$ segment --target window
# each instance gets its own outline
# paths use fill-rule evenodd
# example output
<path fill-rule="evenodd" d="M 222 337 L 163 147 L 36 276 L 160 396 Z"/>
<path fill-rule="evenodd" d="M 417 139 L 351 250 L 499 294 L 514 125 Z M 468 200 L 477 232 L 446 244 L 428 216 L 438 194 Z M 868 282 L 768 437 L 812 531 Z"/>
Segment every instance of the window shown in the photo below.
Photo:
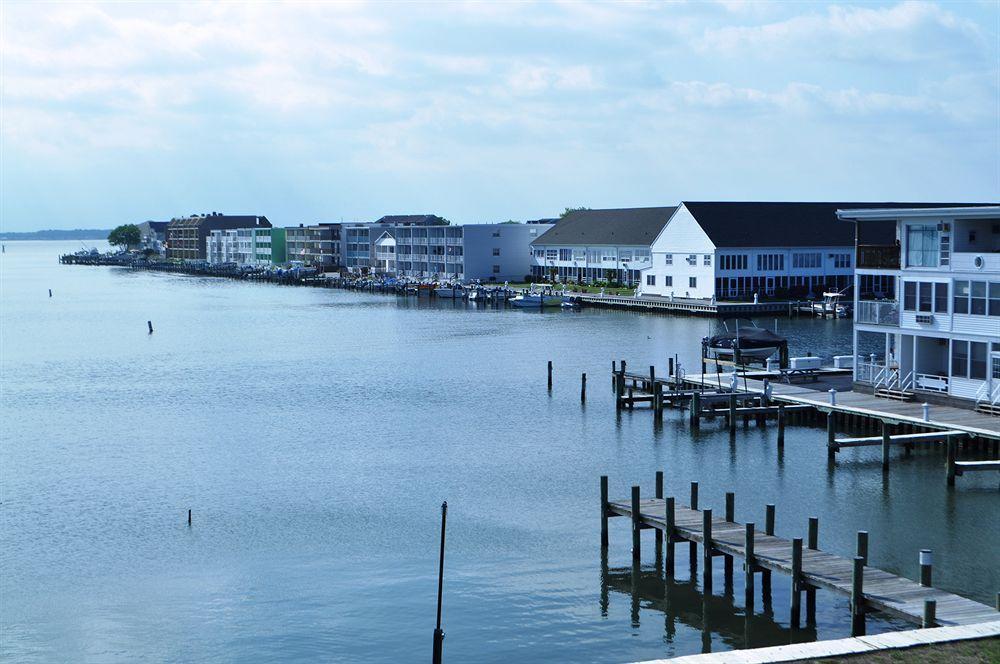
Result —
<path fill-rule="evenodd" d="M 668 275 L 665 275 L 664 278 L 663 285 L 667 287 L 672 287 L 672 276 Z"/>
<path fill-rule="evenodd" d="M 906 227 L 906 267 L 937 267 L 939 263 L 940 242 L 939 233 L 936 225 L 913 224 Z"/>
<path fill-rule="evenodd" d="M 851 254 L 834 254 L 834 268 L 851 268 Z"/>
<path fill-rule="evenodd" d="M 908 281 L 904 283 L 904 311 L 916 311 L 916 303 L 917 283 Z"/>
<path fill-rule="evenodd" d="M 586 261 L 586 249 L 572 249 L 572 259 L 575 261 Z"/>
<path fill-rule="evenodd" d="M 969 304 L 968 300 L 970 291 L 969 286 L 970 281 L 961 281 L 957 280 L 954 282 L 953 311 L 956 314 L 967 314 L 969 311 Z"/>
<path fill-rule="evenodd" d="M 558 252 L 560 261 L 572 261 L 572 250 L 568 248 L 562 248 L 558 250 Z M 499 255 L 498 253 L 493 255 Z"/>
<path fill-rule="evenodd" d="M 971 284 L 970 313 L 976 315 L 986 315 L 987 295 L 987 282 L 973 281 Z"/>
<path fill-rule="evenodd" d="M 617 256 L 615 248 L 605 248 L 602 253 L 603 261 L 614 262 L 617 260 Z"/>
<path fill-rule="evenodd" d="M 651 286 L 655 286 L 656 284 L 656 278 L 655 274 L 650 274 L 646 276 L 646 285 Z"/>
<path fill-rule="evenodd" d="M 820 253 L 795 253 L 792 258 L 792 268 L 820 268 L 822 257 Z"/>
<path fill-rule="evenodd" d="M 556 260 L 558 256 L 558 249 L 546 249 L 546 260 Z"/>
<path fill-rule="evenodd" d="M 536 258 L 544 258 L 545 254 L 545 250 L 543 249 L 535 249 L 534 248 L 533 253 Z"/>
<path fill-rule="evenodd" d="M 720 269 L 729 270 L 745 270 L 747 267 L 747 255 L 720 255 Z"/>
<path fill-rule="evenodd" d="M 692 266 L 697 264 L 697 255 L 693 254 L 689 254 L 686 259 L 687 263 Z"/>
<path fill-rule="evenodd" d="M 946 314 L 948 313 L 948 284 L 944 283 L 934 283 L 934 312 Z"/>
<path fill-rule="evenodd" d="M 625 262 L 632 260 L 632 250 L 619 250 L 619 260 Z"/>
<path fill-rule="evenodd" d="M 712 264 L 712 255 L 710 254 L 705 254 L 703 257 L 703 265 L 706 266 L 711 266 Z"/>
<path fill-rule="evenodd" d="M 499 274 L 501 270 L 501 266 L 499 265 L 494 264 L 492 267 L 492 272 L 495 274 Z"/>
<path fill-rule="evenodd" d="M 668 253 L 669 254 L 665 254 L 665 265 L 672 265 L 673 263 L 673 255 Z"/>
<path fill-rule="evenodd" d="M 987 344 L 984 342 L 970 342 L 970 364 L 969 377 L 973 379 L 986 380 L 987 356 Z"/>
<path fill-rule="evenodd" d="M 952 340 L 952 377 L 968 377 L 968 365 L 969 341 Z"/>
<path fill-rule="evenodd" d="M 594 249 L 587 249 L 587 261 L 591 263 L 597 263 L 601 261 L 601 254 L 600 250 Z"/>
<path fill-rule="evenodd" d="M 697 278 L 695 277 L 689 277 L 689 287 L 692 288 L 696 288 L 697 286 Z"/>
<path fill-rule="evenodd" d="M 495 256 L 500 256 L 500 248 L 496 248 L 496 247 L 492 249 L 492 255 Z"/>
<path fill-rule="evenodd" d="M 933 284 L 929 282 L 919 282 L 918 299 L 919 311 L 924 312 L 932 312 L 932 296 Z"/>
<path fill-rule="evenodd" d="M 759 254 L 757 257 L 757 271 L 775 271 L 784 269 L 783 262 L 784 255 L 780 254 Z"/>
<path fill-rule="evenodd" d="M 1000 282 L 992 282 L 988 284 L 988 315 L 991 316 L 1000 317 Z"/>

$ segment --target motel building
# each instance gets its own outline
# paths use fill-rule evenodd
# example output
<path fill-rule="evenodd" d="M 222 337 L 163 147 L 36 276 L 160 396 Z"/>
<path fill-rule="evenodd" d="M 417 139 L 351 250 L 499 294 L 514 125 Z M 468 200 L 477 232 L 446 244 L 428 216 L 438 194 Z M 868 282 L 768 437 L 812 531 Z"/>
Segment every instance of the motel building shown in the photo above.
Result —
<path fill-rule="evenodd" d="M 854 346 L 856 388 L 866 389 L 882 396 L 958 405 L 1000 415 L 1000 206 L 953 206 L 930 208 L 867 209 L 839 210 L 839 218 L 854 222 L 857 233 Z M 882 235 L 885 226 L 894 229 L 894 241 L 887 243 L 871 239 Z"/>

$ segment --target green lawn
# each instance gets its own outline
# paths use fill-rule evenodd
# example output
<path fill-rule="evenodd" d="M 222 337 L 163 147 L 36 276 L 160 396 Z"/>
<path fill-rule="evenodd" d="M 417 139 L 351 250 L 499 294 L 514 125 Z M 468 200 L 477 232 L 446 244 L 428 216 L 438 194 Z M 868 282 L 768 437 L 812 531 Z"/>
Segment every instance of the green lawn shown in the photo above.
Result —
<path fill-rule="evenodd" d="M 1000 638 L 995 638 L 957 642 L 949 644 L 921 646 L 905 649 L 888 650 L 867 654 L 852 655 L 811 660 L 802 660 L 817 664 L 929 664 L 943 662 L 950 664 L 1000 664 Z"/>

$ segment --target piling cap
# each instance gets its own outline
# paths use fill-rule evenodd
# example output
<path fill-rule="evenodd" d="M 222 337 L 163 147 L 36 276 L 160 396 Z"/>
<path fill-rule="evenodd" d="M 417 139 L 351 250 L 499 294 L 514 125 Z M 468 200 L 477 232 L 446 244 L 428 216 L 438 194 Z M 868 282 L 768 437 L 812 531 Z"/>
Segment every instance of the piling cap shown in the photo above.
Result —
<path fill-rule="evenodd" d="M 932 565 L 932 550 L 928 549 L 921 549 L 919 553 L 919 564 L 922 566 L 928 565 Z"/>

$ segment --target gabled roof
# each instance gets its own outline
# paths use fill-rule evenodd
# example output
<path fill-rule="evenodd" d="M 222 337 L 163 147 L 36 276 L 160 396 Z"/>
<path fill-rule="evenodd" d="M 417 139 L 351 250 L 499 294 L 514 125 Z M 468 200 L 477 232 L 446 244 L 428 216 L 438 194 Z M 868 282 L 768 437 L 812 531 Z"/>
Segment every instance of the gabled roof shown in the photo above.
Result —
<path fill-rule="evenodd" d="M 717 247 L 758 247 L 853 246 L 855 241 L 855 227 L 839 220 L 836 210 L 896 208 L 964 207 L 977 204 L 934 203 L 866 202 L 706 202 L 684 201 L 684 205 Z M 890 224 L 880 228 L 885 238 L 869 237 L 870 242 L 880 240 L 890 244 L 895 238 L 895 226 Z"/>
<path fill-rule="evenodd" d="M 553 244 L 628 245 L 650 245 L 675 211 L 677 207 L 649 207 L 647 208 L 632 208 L 593 210 L 579 210 L 571 212 L 561 219 L 551 228 L 534 240 L 531 244 L 549 245 Z"/>

